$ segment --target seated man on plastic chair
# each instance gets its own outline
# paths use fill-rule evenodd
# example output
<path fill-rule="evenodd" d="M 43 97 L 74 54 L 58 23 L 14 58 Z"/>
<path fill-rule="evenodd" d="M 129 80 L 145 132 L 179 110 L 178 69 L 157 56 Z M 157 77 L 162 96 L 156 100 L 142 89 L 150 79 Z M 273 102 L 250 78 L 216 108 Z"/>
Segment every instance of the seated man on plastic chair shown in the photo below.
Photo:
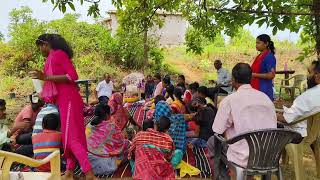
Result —
<path fill-rule="evenodd" d="M 215 96 L 216 93 L 229 94 L 232 90 L 231 81 L 231 77 L 230 73 L 226 69 L 222 67 L 222 63 L 221 60 L 216 60 L 214 63 L 215 68 L 217 71 L 218 76 L 216 81 L 214 81 L 216 85 L 216 87 L 212 88 L 208 88 L 208 94 L 209 94 L 211 98 Z"/>
<path fill-rule="evenodd" d="M 308 72 L 309 72 L 307 84 L 309 89 L 295 99 L 292 106 L 290 108 L 284 107 L 284 112 L 282 113 L 277 113 L 278 121 L 284 122 L 286 123 L 290 123 L 306 115 L 315 113 L 320 111 L 320 61 L 314 61 L 310 67 L 309 66 Z M 300 133 L 302 137 L 306 137 L 307 135 L 307 121 L 304 121 L 292 126 L 293 127 L 288 127 Z"/>
<path fill-rule="evenodd" d="M 263 93 L 252 88 L 250 84 L 252 75 L 252 71 L 249 65 L 244 63 L 239 63 L 232 69 L 232 84 L 237 91 L 223 99 L 218 110 L 216 117 L 212 126 L 213 132 L 220 134 L 224 134 L 227 140 L 242 133 L 255 130 L 270 128 L 277 128 L 277 123 L 275 109 L 273 102 Z M 243 167 L 246 167 L 249 155 L 249 148 L 245 140 L 243 140 L 229 146 L 227 152 L 227 159 Z M 214 151 L 214 136 L 212 136 L 207 143 L 212 155 L 214 156 L 213 149 Z M 232 172 L 232 178 L 235 178 L 235 172 Z"/>

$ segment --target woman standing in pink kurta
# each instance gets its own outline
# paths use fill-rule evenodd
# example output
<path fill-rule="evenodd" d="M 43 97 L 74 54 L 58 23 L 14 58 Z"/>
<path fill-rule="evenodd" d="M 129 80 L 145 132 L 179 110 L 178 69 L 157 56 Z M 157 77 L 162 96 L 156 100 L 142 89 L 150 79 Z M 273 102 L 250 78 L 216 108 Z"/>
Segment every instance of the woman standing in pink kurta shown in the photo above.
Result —
<path fill-rule="evenodd" d="M 91 166 L 87 154 L 87 146 L 85 134 L 85 130 L 83 112 L 83 102 L 75 82 L 79 78 L 71 60 L 73 54 L 72 50 L 68 44 L 62 36 L 55 34 L 43 34 L 36 39 L 36 44 L 45 58 L 46 56 L 46 61 L 44 67 L 44 72 L 34 71 L 30 73 L 33 78 L 46 81 L 45 82 L 41 95 L 46 102 L 54 103 L 58 106 L 61 119 L 61 125 L 62 139 L 64 144 L 65 156 L 67 160 L 67 171 L 65 175 L 67 179 L 73 179 L 73 171 L 76 166 L 76 161 L 81 165 L 82 170 L 86 175 L 86 179 L 94 179 Z"/>

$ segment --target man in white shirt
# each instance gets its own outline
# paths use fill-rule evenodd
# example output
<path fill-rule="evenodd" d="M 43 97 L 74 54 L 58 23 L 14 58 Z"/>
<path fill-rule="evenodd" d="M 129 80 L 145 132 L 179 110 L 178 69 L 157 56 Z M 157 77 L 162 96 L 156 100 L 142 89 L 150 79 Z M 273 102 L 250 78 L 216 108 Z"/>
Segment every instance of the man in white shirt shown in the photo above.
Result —
<path fill-rule="evenodd" d="M 111 76 L 109 74 L 105 74 L 104 79 L 103 81 L 99 82 L 98 86 L 96 88 L 96 96 L 100 103 L 108 103 L 108 101 L 111 96 L 114 89 L 113 84 L 113 82 L 111 80 Z"/>
<path fill-rule="evenodd" d="M 311 115 L 312 114 L 320 111 L 320 62 L 318 61 L 314 61 L 310 67 L 308 68 L 308 72 L 309 72 L 307 84 L 308 84 L 308 90 L 299 96 L 294 100 L 293 104 L 290 108 L 284 107 L 284 111 L 283 114 L 278 112 L 277 117 L 279 122 L 280 121 L 290 123 L 300 118 L 309 114 Z M 300 133 L 302 137 L 308 136 L 307 135 L 307 122 L 306 121 L 299 123 L 288 128 L 291 128 L 296 131 Z"/>
<path fill-rule="evenodd" d="M 212 98 L 214 98 L 215 94 L 219 92 L 219 93 L 228 94 L 232 91 L 231 78 L 231 76 L 227 69 L 224 68 L 223 69 L 221 60 L 216 60 L 214 63 L 215 68 L 217 71 L 218 76 L 216 81 L 212 80 L 216 85 L 216 87 L 210 88 L 208 88 L 208 96 Z"/>

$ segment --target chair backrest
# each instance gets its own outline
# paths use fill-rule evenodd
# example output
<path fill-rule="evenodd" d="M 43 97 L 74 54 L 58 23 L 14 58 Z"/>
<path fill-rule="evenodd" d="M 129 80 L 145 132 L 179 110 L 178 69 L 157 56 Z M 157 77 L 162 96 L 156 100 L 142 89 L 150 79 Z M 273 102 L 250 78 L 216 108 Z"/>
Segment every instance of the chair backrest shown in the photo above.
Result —
<path fill-rule="evenodd" d="M 296 87 L 301 87 L 302 82 L 305 80 L 306 80 L 306 76 L 304 75 L 296 75 L 292 78 L 294 78 L 294 82 L 293 86 Z"/>
<path fill-rule="evenodd" d="M 291 143 L 295 140 L 301 138 L 300 134 L 294 131 L 286 129 L 263 129 L 265 130 L 250 131 L 252 132 L 245 133 L 231 139 L 227 141 L 228 144 L 232 143 L 232 144 L 240 140 L 244 139 L 247 141 L 249 148 L 249 156 L 247 166 L 248 169 L 263 170 L 268 170 L 280 167 L 279 166 L 279 161 L 281 154 L 282 150 L 284 149 L 287 144 Z"/>
<path fill-rule="evenodd" d="M 15 162 L 33 167 L 38 167 L 45 164 L 50 162 L 51 171 L 51 175 L 50 179 L 59 180 L 61 179 L 61 174 L 60 170 L 61 168 L 60 155 L 60 151 L 58 150 L 55 151 L 49 155 L 44 159 L 40 160 L 36 160 L 25 156 L 13 153 L 0 150 L 0 159 L 2 160 L 2 164 L 1 168 L 2 172 L 1 173 L 0 179 L 10 179 L 9 176 L 10 169 L 12 164 Z"/>

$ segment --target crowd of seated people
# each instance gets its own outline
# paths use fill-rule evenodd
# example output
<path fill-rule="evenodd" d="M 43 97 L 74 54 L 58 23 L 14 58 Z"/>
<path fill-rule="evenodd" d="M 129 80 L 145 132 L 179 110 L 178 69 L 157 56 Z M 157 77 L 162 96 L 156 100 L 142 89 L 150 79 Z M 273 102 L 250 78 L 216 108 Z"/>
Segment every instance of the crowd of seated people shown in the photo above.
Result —
<path fill-rule="evenodd" d="M 264 93 L 255 89 L 250 85 L 252 77 L 252 69 L 248 64 L 238 63 L 229 75 L 227 70 L 222 69 L 222 61 L 216 61 L 215 66 L 218 71 L 217 86 L 208 88 L 196 82 L 187 84 L 184 76 L 180 75 L 177 84 L 173 83 L 172 79 L 167 75 L 162 78 L 160 74 L 155 74 L 154 79 L 148 75 L 146 89 L 146 97 L 145 109 L 147 113 L 146 117 L 136 134 L 129 138 L 124 134 L 131 118 L 123 103 L 123 96 L 119 93 L 108 94 L 95 106 L 94 115 L 86 127 L 86 136 L 88 155 L 94 175 L 109 175 L 115 172 L 121 163 L 128 160 L 131 166 L 132 175 L 134 179 L 152 179 L 157 176 L 166 179 L 174 179 L 176 175 L 176 169 L 188 147 L 197 147 L 214 149 L 214 133 L 222 134 L 228 139 L 244 132 L 261 129 L 277 127 L 277 120 L 291 122 L 305 114 L 320 110 L 319 92 L 320 76 L 320 64 L 317 60 L 309 68 L 308 90 L 297 98 L 291 108 L 285 108 L 283 114 L 276 114 L 275 107 L 270 98 Z M 42 101 L 32 96 L 30 104 L 24 107 L 17 117 L 11 129 L 0 133 L 1 150 L 12 151 L 38 159 L 43 159 L 55 150 L 59 149 L 63 152 L 59 130 L 60 122 L 57 109 L 54 105 L 48 104 L 44 105 Z M 246 167 L 248 159 L 248 145 L 242 141 L 229 147 L 226 153 L 229 160 Z M 229 95 L 225 97 L 217 108 L 209 92 L 211 88 L 227 91 Z M 0 100 L 0 119 L 5 119 L 6 104 L 4 100 Z M 298 124 L 294 129 L 306 137 L 306 124 Z M 46 165 L 36 169 L 40 171 L 49 171 L 50 167 Z M 106 75 L 107 80 L 112 83 L 110 76 Z M 228 91 L 234 87 L 234 92 Z"/>

